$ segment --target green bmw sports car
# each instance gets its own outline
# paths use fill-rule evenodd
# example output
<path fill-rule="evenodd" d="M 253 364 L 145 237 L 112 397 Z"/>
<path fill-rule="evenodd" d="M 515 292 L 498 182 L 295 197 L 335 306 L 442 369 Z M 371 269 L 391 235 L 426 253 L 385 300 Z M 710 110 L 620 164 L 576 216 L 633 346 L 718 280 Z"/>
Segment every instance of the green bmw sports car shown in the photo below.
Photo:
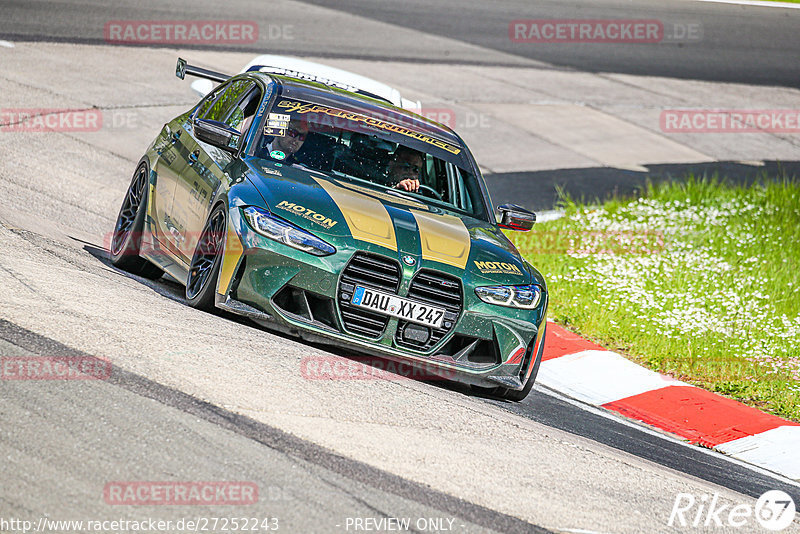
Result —
<path fill-rule="evenodd" d="M 208 78 L 220 84 L 190 110 L 166 124 L 138 164 L 117 220 L 109 248 L 113 264 L 142 277 L 157 278 L 165 272 L 185 284 L 188 305 L 207 310 L 220 308 L 301 338 L 413 365 L 436 376 L 469 384 L 490 394 L 512 400 L 523 400 L 535 381 L 544 345 L 548 293 L 542 275 L 523 259 L 500 229 L 529 230 L 536 215 L 515 205 L 500 205 L 498 222 L 478 167 L 461 138 L 449 128 L 397 107 L 353 86 L 347 90 L 314 76 L 277 74 L 256 68 L 232 77 L 192 66 L 179 59 L 177 73 Z"/>

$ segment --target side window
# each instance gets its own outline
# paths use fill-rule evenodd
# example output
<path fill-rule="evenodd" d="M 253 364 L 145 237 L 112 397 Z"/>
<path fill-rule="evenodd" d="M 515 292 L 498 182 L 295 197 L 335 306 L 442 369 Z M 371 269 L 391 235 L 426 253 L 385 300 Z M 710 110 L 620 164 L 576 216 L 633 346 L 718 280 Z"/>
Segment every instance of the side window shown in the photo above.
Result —
<path fill-rule="evenodd" d="M 231 127 L 236 129 L 240 129 L 240 125 L 244 122 L 244 111 L 240 106 L 236 106 L 231 112 L 228 117 L 224 122 Z"/>
<path fill-rule="evenodd" d="M 227 84 L 221 84 L 221 85 L 213 89 L 209 94 L 205 96 L 203 100 L 199 106 L 195 114 L 196 117 L 202 118 L 219 95 L 227 88 Z"/>
<path fill-rule="evenodd" d="M 453 188 L 448 179 L 449 166 L 452 165 L 429 154 L 427 156 L 427 170 L 423 170 L 423 174 L 428 176 L 423 178 L 424 183 L 438 192 L 441 196 L 443 201 L 456 205 L 453 199 Z"/>
<path fill-rule="evenodd" d="M 250 84 L 247 88 L 247 92 L 245 96 L 241 98 L 237 105 L 232 108 L 224 121 L 227 125 L 239 131 L 243 134 L 247 132 L 260 102 L 260 93 L 255 84 Z"/>
<path fill-rule="evenodd" d="M 240 99 L 253 84 L 250 80 L 237 80 L 227 86 L 222 94 L 205 113 L 201 118 L 223 122 L 233 108 L 238 103 Z"/>
<path fill-rule="evenodd" d="M 446 165 L 447 180 L 449 184 L 449 197 L 448 201 L 456 207 L 465 211 L 473 212 L 473 203 L 465 179 L 464 172 L 454 165 L 448 162 Z"/>

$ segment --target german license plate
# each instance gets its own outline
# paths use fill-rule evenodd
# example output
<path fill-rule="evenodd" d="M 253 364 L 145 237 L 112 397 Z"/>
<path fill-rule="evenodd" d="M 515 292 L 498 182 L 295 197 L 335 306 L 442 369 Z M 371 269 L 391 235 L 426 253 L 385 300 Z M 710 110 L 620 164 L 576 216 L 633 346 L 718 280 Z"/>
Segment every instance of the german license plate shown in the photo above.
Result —
<path fill-rule="evenodd" d="M 441 327 L 445 311 L 444 309 L 383 292 L 361 286 L 356 286 L 351 302 L 355 306 L 368 309 L 378 313 L 400 318 L 416 323 L 435 328 Z"/>

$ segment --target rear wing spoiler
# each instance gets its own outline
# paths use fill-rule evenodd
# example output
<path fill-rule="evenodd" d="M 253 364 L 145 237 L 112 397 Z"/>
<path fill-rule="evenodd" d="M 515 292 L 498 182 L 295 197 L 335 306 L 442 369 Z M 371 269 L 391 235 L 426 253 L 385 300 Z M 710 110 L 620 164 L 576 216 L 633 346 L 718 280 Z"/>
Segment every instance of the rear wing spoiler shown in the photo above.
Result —
<path fill-rule="evenodd" d="M 187 74 L 198 77 L 221 83 L 227 81 L 231 76 L 214 71 L 191 65 L 188 64 L 186 60 L 178 57 L 176 68 L 176 76 L 183 80 Z"/>
<path fill-rule="evenodd" d="M 246 65 L 241 72 L 259 71 L 269 74 L 278 74 L 315 82 L 371 97 L 418 113 L 421 111 L 421 103 L 402 97 L 398 90 L 377 81 L 339 69 L 294 58 L 279 56 L 261 55 Z M 187 64 L 186 60 L 178 58 L 176 69 L 176 76 L 183 80 L 187 74 L 200 78 L 191 84 L 192 89 L 201 97 L 210 93 L 214 86 L 212 82 L 221 83 L 226 81 L 232 76 Z"/>

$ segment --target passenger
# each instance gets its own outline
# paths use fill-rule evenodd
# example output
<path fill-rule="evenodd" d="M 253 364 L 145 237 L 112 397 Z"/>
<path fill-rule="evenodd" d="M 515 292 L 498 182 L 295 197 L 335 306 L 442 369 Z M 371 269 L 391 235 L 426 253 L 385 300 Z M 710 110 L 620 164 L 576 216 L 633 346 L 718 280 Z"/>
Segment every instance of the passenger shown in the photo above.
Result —
<path fill-rule="evenodd" d="M 396 149 L 394 154 L 388 164 L 386 172 L 389 186 L 411 192 L 418 192 L 420 184 L 420 174 L 423 167 L 424 155 L 418 151 L 401 145 Z"/>

